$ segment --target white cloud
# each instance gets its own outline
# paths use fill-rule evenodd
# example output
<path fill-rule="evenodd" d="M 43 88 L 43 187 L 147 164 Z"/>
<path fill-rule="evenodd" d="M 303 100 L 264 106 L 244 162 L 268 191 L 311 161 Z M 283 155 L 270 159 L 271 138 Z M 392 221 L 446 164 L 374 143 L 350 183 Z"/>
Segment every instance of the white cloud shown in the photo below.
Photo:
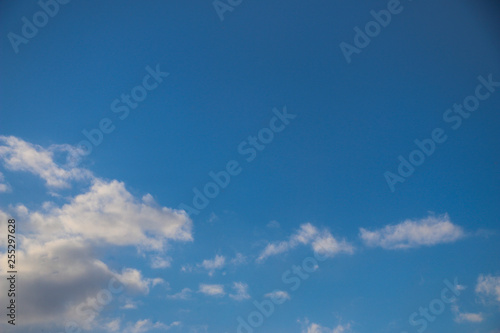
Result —
<path fill-rule="evenodd" d="M 302 330 L 302 333 L 346 333 L 351 332 L 351 326 L 350 324 L 342 325 L 340 324 L 334 328 L 330 329 L 331 328 L 324 327 L 316 323 L 310 323 L 307 327 Z"/>
<path fill-rule="evenodd" d="M 498 302 L 500 302 L 500 275 L 495 276 L 493 275 L 480 275 L 478 278 L 476 287 L 475 292 L 482 297 L 487 298 L 492 298 Z"/>
<path fill-rule="evenodd" d="M 93 177 L 91 172 L 85 169 L 75 167 L 79 155 L 81 155 L 77 148 L 69 145 L 52 145 L 47 149 L 27 142 L 12 136 L 0 136 L 0 157 L 6 169 L 13 171 L 20 171 L 29 172 L 45 180 L 47 186 L 54 188 L 68 188 L 70 181 L 90 179 Z M 65 155 L 65 160 L 63 165 L 58 165 L 54 160 L 60 155 Z"/>
<path fill-rule="evenodd" d="M 350 254 L 354 253 L 354 247 L 344 240 L 340 241 L 336 240 L 329 232 L 324 232 L 320 235 L 313 241 L 312 246 L 314 251 L 322 255 L 334 256 L 335 255 L 342 252 Z"/>
<path fill-rule="evenodd" d="M 200 284 L 199 287 L 199 292 L 210 296 L 223 296 L 225 295 L 224 286 L 219 284 Z"/>
<path fill-rule="evenodd" d="M 250 296 L 248 293 L 248 284 L 241 282 L 234 282 L 233 285 L 233 289 L 235 290 L 235 294 L 229 294 L 229 297 L 237 301 L 241 301 L 250 298 Z"/>
<path fill-rule="evenodd" d="M 140 320 L 138 321 L 134 324 L 129 324 L 127 328 L 122 332 L 125 333 L 144 333 L 149 331 L 153 329 L 157 329 L 168 330 L 174 326 L 178 326 L 182 323 L 178 322 L 174 322 L 169 325 L 159 322 L 154 322 L 154 323 L 149 319 L 143 319 L 145 320 Z"/>
<path fill-rule="evenodd" d="M 319 233 L 316 227 L 309 223 L 306 223 L 301 225 L 299 230 L 294 234 L 292 236 L 289 242 L 291 246 L 296 246 L 297 243 L 306 244 L 310 243 L 318 234 Z"/>
<path fill-rule="evenodd" d="M 288 292 L 280 290 L 276 290 L 272 292 L 265 294 L 264 297 L 269 298 L 270 298 L 276 302 L 277 303 L 281 303 L 287 300 L 290 300 L 291 298 L 291 297 Z"/>
<path fill-rule="evenodd" d="M 191 241 L 192 222 L 184 211 L 159 206 L 149 193 L 138 199 L 126 190 L 124 182 L 108 181 L 95 177 L 90 171 L 75 167 L 78 157 L 78 150 L 70 145 L 52 145 L 47 149 L 13 137 L 0 136 L 0 158 L 7 169 L 18 171 L 28 171 L 41 177 L 52 187 L 68 187 L 70 180 L 86 180 L 90 188 L 84 192 L 70 199 L 69 203 L 59 206 L 50 202 L 45 202 L 40 210 L 30 212 L 23 206 L 26 217 L 29 221 L 31 232 L 48 237 L 46 240 L 73 237 L 82 237 L 87 240 L 114 245 L 134 245 L 150 249 L 161 250 L 165 241 L 171 240 L 182 241 Z M 56 163 L 60 153 L 64 154 L 64 164 Z"/>
<path fill-rule="evenodd" d="M 448 243 L 453 242 L 465 236 L 463 229 L 451 222 L 448 215 L 446 214 L 440 216 L 430 216 L 426 218 L 418 220 L 408 220 L 396 225 L 388 225 L 381 229 L 370 231 L 360 227 L 360 237 L 368 247 L 381 247 L 385 249 L 401 249 L 412 248 L 422 246 L 430 246 L 442 243 Z"/>
<path fill-rule="evenodd" d="M 183 290 L 178 293 L 171 295 L 167 295 L 168 300 L 169 299 L 180 300 L 186 300 L 191 298 L 192 290 L 189 288 L 184 288 Z"/>
<path fill-rule="evenodd" d="M 262 251 L 257 260 L 259 261 L 263 261 L 269 257 L 272 256 L 280 254 L 288 251 L 290 248 L 289 242 L 283 241 L 282 242 L 276 243 L 272 243 L 268 244 L 264 250 Z"/>
<path fill-rule="evenodd" d="M 326 230 L 320 231 L 310 223 L 306 223 L 301 225 L 299 230 L 290 236 L 288 241 L 277 242 L 268 244 L 260 254 L 257 259 L 259 263 L 271 256 L 287 252 L 299 245 L 311 245 L 314 252 L 331 257 L 339 253 L 347 253 L 352 254 L 354 251 L 354 247 L 344 240 L 339 241 L 334 238 L 329 231 Z"/>
<path fill-rule="evenodd" d="M 200 264 L 198 264 L 198 266 L 203 268 L 209 272 L 208 274 L 211 276 L 214 274 L 215 270 L 222 269 L 225 265 L 226 260 L 224 256 L 216 255 L 214 259 L 210 260 L 205 260 Z"/>
<path fill-rule="evenodd" d="M 125 188 L 124 183 L 116 181 L 109 182 L 97 179 L 88 191 L 73 198 L 69 203 L 59 207 L 48 203 L 39 211 L 29 212 L 29 218 L 31 224 L 39 234 L 48 235 L 59 238 L 71 235 L 84 237 L 85 239 L 107 244 L 122 246 L 131 245 L 156 250 L 162 250 L 166 240 L 192 241 L 191 230 L 193 224 L 185 212 L 158 206 L 147 197 L 140 201 L 132 196 Z"/>

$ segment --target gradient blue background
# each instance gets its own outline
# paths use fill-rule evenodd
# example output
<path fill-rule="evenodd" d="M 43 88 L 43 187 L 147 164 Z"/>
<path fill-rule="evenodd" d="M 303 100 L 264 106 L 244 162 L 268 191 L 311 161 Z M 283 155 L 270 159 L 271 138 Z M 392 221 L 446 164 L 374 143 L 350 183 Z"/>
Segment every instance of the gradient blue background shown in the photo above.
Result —
<path fill-rule="evenodd" d="M 441 118 L 445 110 L 474 92 L 479 74 L 500 80 L 500 33 L 499 8 L 495 1 L 450 0 L 401 2 L 405 9 L 348 65 L 339 48 L 340 41 L 352 43 L 355 28 L 372 19 L 368 11 L 386 8 L 387 1 L 288 1 L 244 2 L 220 21 L 210 1 L 71 1 L 15 55 L 6 36 L 9 31 L 20 33 L 22 16 L 29 16 L 40 9 L 35 1 L 0 2 L 1 60 L 0 133 L 45 146 L 55 143 L 76 143 L 84 139 L 81 130 L 95 128 L 103 117 L 111 118 L 116 128 L 82 163 L 101 177 L 124 181 L 131 193 L 151 193 L 162 206 L 177 207 L 182 203 L 191 204 L 194 186 L 200 188 L 209 180 L 208 172 L 222 170 L 231 158 L 242 162 L 243 172 L 194 219 L 194 243 L 172 247 L 173 265 L 159 274 L 176 290 L 200 283 L 201 275 L 178 272 L 183 263 L 196 263 L 218 254 L 256 253 L 263 240 L 283 240 L 304 221 L 327 227 L 335 234 L 355 241 L 359 227 L 377 228 L 411 218 L 447 213 L 453 222 L 464 227 L 472 236 L 482 229 L 490 236 L 473 236 L 453 244 L 405 251 L 361 250 L 353 256 L 342 256 L 326 262 L 261 328 L 261 332 L 299 332 L 297 319 L 306 317 L 330 327 L 336 324 L 336 315 L 355 323 L 358 332 L 413 332 L 407 321 L 408 315 L 440 294 L 444 280 L 456 277 L 471 289 L 479 273 L 492 274 L 500 272 L 498 234 L 500 210 L 500 143 L 498 134 L 500 90 L 494 94 L 455 132 Z M 236 316 L 254 310 L 250 302 L 235 304 L 226 299 L 179 303 L 166 301 L 163 295 L 150 295 L 136 311 L 127 312 L 127 319 L 136 320 L 146 316 L 167 322 L 179 319 L 193 325 L 209 325 L 211 332 L 227 332 L 235 330 Z M 251 263 L 225 275 L 205 280 L 224 284 L 239 279 L 249 282 L 251 295 L 257 297 L 276 288 L 283 289 L 281 273 L 310 254 L 308 249 L 302 249 L 259 265 Z M 449 139 L 392 194 L 382 174 L 387 170 L 396 172 L 398 155 L 407 156 L 415 147 L 412 140 L 428 138 L 435 127 L 443 127 Z M 298 117 L 248 164 L 236 150 L 239 143 L 268 124 L 273 109 L 285 106 Z M 122 121 L 110 109 L 111 102 L 141 82 L 147 66 L 157 65 L 171 75 Z M 3 205 L 22 201 L 35 207 L 42 205 L 43 181 L 12 173 L 8 180 L 18 190 L 1 198 Z M 145 275 L 156 275 L 132 248 L 126 257 L 111 249 L 101 254 L 115 269 L 128 264 L 142 269 Z M 472 326 L 455 324 L 448 308 L 428 332 L 472 332 Z M 498 318 L 487 321 L 484 332 L 499 326 Z M 281 229 L 265 228 L 270 219 L 280 221 Z M 208 223 L 212 213 L 219 219 Z"/>

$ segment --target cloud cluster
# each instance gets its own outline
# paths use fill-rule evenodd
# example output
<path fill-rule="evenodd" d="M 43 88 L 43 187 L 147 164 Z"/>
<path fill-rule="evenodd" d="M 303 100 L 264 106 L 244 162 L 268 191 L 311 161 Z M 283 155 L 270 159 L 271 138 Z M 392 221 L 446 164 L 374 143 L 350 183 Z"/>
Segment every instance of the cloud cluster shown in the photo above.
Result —
<path fill-rule="evenodd" d="M 192 241 L 192 222 L 185 212 L 158 205 L 149 193 L 140 198 L 135 197 L 126 188 L 124 183 L 116 180 L 106 180 L 95 176 L 88 170 L 77 166 L 79 155 L 77 149 L 69 145 L 52 145 L 46 148 L 12 137 L 0 136 L 0 163 L 11 172 L 28 172 L 43 179 L 49 191 L 78 186 L 75 190 L 78 194 L 65 199 L 63 203 L 47 202 L 33 210 L 21 204 L 0 210 L 0 218 L 5 221 L 7 216 L 18 216 L 23 222 L 22 235 L 18 229 L 17 239 L 20 246 L 16 253 L 23 276 L 19 281 L 19 303 L 24 305 L 19 310 L 23 325 L 36 325 L 51 323 L 61 326 L 69 322 L 76 322 L 80 328 L 90 330 L 100 327 L 107 327 L 111 330 L 120 328 L 120 321 L 106 321 L 100 315 L 104 297 L 108 298 L 104 303 L 108 304 L 112 296 L 106 288 L 113 283 L 121 286 L 120 293 L 148 295 L 151 288 L 163 283 L 162 279 L 144 277 L 141 271 L 134 268 L 124 267 L 118 270 L 111 268 L 96 257 L 97 248 L 133 246 L 142 251 L 154 251 L 150 264 L 155 268 L 164 268 L 170 265 L 171 258 L 163 255 L 167 243 L 175 241 Z M 146 319 L 124 328 L 124 332 L 144 332 L 151 328 L 168 328 L 172 326 L 150 322 Z M 7 254 L 0 252 L 0 273 L 6 273 Z M 0 288 L 6 291 L 8 281 L 4 279 L 0 281 Z M 0 183 L 5 179 L 0 173 Z M 5 245 L 2 238 L 0 245 Z"/>

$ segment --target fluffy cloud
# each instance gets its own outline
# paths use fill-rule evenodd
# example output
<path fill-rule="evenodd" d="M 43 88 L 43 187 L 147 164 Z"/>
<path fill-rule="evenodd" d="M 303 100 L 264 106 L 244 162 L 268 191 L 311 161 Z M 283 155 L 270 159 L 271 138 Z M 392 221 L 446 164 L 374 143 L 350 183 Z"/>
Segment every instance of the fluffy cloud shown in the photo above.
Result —
<path fill-rule="evenodd" d="M 229 297 L 237 301 L 241 301 L 250 298 L 250 295 L 248 293 L 248 284 L 241 282 L 234 282 L 233 284 L 233 288 L 236 292 L 233 294 L 229 294 Z"/>
<path fill-rule="evenodd" d="M 372 231 L 360 227 L 360 236 L 366 246 L 373 247 L 381 247 L 385 249 L 401 249 L 412 248 L 422 246 L 430 246 L 442 243 L 450 243 L 462 238 L 465 234 L 462 228 L 454 224 L 450 221 L 449 216 L 446 214 L 438 217 L 432 216 L 418 220 L 408 220 L 396 225 L 388 225 L 381 229 Z"/>
<path fill-rule="evenodd" d="M 113 271 L 103 262 L 94 258 L 92 248 L 80 238 L 54 240 L 46 243 L 23 237 L 21 249 L 16 252 L 20 262 L 19 268 L 23 273 L 23 278 L 19 280 L 19 288 L 24 291 L 18 295 L 18 302 L 24 306 L 19 309 L 19 314 L 24 317 L 23 324 L 35 324 L 52 321 L 64 323 L 70 321 L 75 321 L 81 328 L 90 329 L 96 324 L 96 319 L 104 304 L 109 304 L 115 296 L 124 292 L 131 293 L 148 294 L 151 288 L 161 280 L 144 278 L 139 270 L 131 268 L 125 268 L 120 272 Z M 0 271 L 2 275 L 8 270 L 6 266 L 7 260 L 5 253 L 0 258 Z M 3 290 L 7 290 L 7 279 L 1 279 L 0 286 Z"/>
<path fill-rule="evenodd" d="M 54 188 L 64 188 L 69 187 L 69 182 L 71 181 L 88 179 L 92 178 L 92 172 L 75 166 L 81 153 L 71 145 L 52 145 L 47 149 L 27 142 L 12 136 L 0 136 L 0 157 L 6 169 L 13 171 L 18 171 L 29 172 L 40 177 L 45 181 L 47 186 Z M 60 155 L 65 155 L 65 159 L 63 165 L 58 165 L 55 161 Z"/>
<path fill-rule="evenodd" d="M 354 247 L 344 240 L 339 241 L 332 236 L 330 232 L 326 230 L 320 231 L 310 223 L 300 225 L 300 229 L 290 236 L 289 240 L 278 242 L 268 244 L 260 254 L 257 259 L 258 262 L 262 262 L 269 257 L 272 256 L 287 252 L 299 245 L 311 245 L 314 252 L 331 257 L 339 253 L 347 253 L 352 254 L 354 251 Z"/>
<path fill-rule="evenodd" d="M 491 275 L 480 275 L 478 278 L 476 287 L 475 292 L 479 295 L 484 298 L 493 298 L 496 302 L 500 302 L 500 275 L 495 276 Z"/>
<path fill-rule="evenodd" d="M 209 296 L 223 296 L 225 295 L 224 286 L 219 284 L 200 284 L 199 287 L 199 292 Z"/>
<path fill-rule="evenodd" d="M 66 237 L 70 235 L 79 236 L 91 241 L 121 246 L 131 245 L 156 250 L 162 250 L 165 241 L 169 240 L 186 241 L 192 240 L 191 231 L 191 221 L 185 212 L 163 207 L 158 207 L 152 198 L 148 195 L 139 200 L 132 196 L 126 189 L 124 183 L 116 181 L 107 181 L 96 179 L 88 191 L 75 197 L 68 203 L 60 207 L 50 204 L 45 204 L 42 210 L 27 213 L 33 227 L 38 234 L 57 238 Z M 45 232 L 50 229 L 50 233 Z"/>

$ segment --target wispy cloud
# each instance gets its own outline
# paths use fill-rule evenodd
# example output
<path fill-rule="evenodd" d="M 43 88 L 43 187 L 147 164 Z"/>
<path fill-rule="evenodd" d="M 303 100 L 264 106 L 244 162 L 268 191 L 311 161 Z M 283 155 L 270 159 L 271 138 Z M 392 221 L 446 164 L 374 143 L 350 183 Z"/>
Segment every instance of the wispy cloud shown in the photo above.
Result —
<path fill-rule="evenodd" d="M 229 297 L 237 301 L 240 301 L 245 300 L 250 298 L 250 296 L 248 293 L 248 284 L 241 282 L 234 282 L 233 285 L 233 290 L 236 292 L 233 294 L 229 294 Z"/>
<path fill-rule="evenodd" d="M 291 297 L 288 292 L 280 290 L 275 290 L 275 291 L 265 294 L 264 297 L 269 298 L 275 301 L 275 303 L 280 304 L 284 302 L 285 300 L 289 300 L 292 298 Z"/>
<path fill-rule="evenodd" d="M 236 265 L 238 265 L 246 263 L 247 259 L 242 253 L 237 253 L 233 259 L 231 259 L 231 264 Z"/>
<path fill-rule="evenodd" d="M 171 295 L 167 295 L 168 300 L 169 299 L 180 300 L 186 300 L 190 299 L 192 294 L 192 290 L 189 288 L 184 288 L 178 293 Z"/>
<path fill-rule="evenodd" d="M 143 319 L 145 320 L 140 320 L 132 324 L 129 324 L 123 332 L 124 333 L 144 333 L 149 331 L 153 329 L 157 329 L 168 330 L 173 327 L 178 326 L 182 323 L 178 322 L 174 322 L 169 325 L 159 322 L 153 322 L 149 319 Z"/>
<path fill-rule="evenodd" d="M 120 307 L 120 309 L 137 309 L 138 305 L 138 302 L 134 302 L 134 301 L 130 299 L 126 299 L 125 304 Z"/>
<path fill-rule="evenodd" d="M 468 322 L 475 323 L 479 323 L 483 321 L 484 319 L 483 315 L 480 313 L 471 313 L 461 312 L 459 307 L 457 305 L 453 305 L 452 307 L 452 311 L 454 315 L 454 321 L 458 323 Z"/>
<path fill-rule="evenodd" d="M 171 265 L 172 258 L 170 257 L 164 257 L 157 255 L 158 256 L 154 256 L 151 260 L 151 268 L 156 269 L 162 269 L 170 267 Z"/>
<path fill-rule="evenodd" d="M 208 260 L 210 259 L 203 260 L 202 264 L 198 264 L 198 266 L 203 268 L 208 271 L 208 275 L 212 276 L 216 270 L 221 269 L 225 266 L 226 262 L 226 258 L 225 257 L 220 255 L 216 255 L 214 259 Z"/>
<path fill-rule="evenodd" d="M 280 228 L 280 223 L 278 221 L 274 220 L 273 220 L 269 222 L 268 222 L 266 226 L 266 227 L 271 228 Z"/>
<path fill-rule="evenodd" d="M 306 318 L 304 323 L 303 324 L 304 326 L 302 330 L 302 333 L 347 333 L 352 332 L 351 328 L 351 324 L 344 324 L 346 325 L 338 324 L 336 327 L 332 328 L 325 327 L 320 325 L 321 324 L 314 323 L 310 323 L 308 319 Z"/>
<path fill-rule="evenodd" d="M 268 244 L 261 252 L 257 259 L 257 262 L 262 262 L 269 257 L 287 252 L 292 249 L 300 245 L 311 245 L 314 252 L 331 257 L 339 253 L 347 253 L 352 254 L 354 251 L 354 247 L 345 240 L 340 240 L 340 241 L 333 237 L 329 231 L 325 230 L 320 231 L 310 223 L 305 223 L 300 226 L 299 230 L 292 234 L 288 240 Z"/>
<path fill-rule="evenodd" d="M 383 228 L 374 231 L 370 231 L 360 227 L 360 237 L 367 246 L 372 247 L 381 247 L 385 249 L 400 249 L 413 248 L 421 246 L 430 246 L 442 243 L 450 243 L 458 240 L 465 236 L 463 229 L 451 222 L 448 215 L 446 214 L 439 216 L 430 216 L 426 218 L 418 220 L 408 220 L 396 225 L 388 225 Z"/>
<path fill-rule="evenodd" d="M 121 324 L 121 320 L 120 318 L 116 318 L 104 324 L 105 329 L 110 332 L 117 332 L 120 328 Z"/>
<path fill-rule="evenodd" d="M 4 176 L 2 172 L 0 172 L 0 193 L 4 193 L 9 192 L 11 191 L 11 187 L 10 184 L 5 182 L 5 180 Z"/>

